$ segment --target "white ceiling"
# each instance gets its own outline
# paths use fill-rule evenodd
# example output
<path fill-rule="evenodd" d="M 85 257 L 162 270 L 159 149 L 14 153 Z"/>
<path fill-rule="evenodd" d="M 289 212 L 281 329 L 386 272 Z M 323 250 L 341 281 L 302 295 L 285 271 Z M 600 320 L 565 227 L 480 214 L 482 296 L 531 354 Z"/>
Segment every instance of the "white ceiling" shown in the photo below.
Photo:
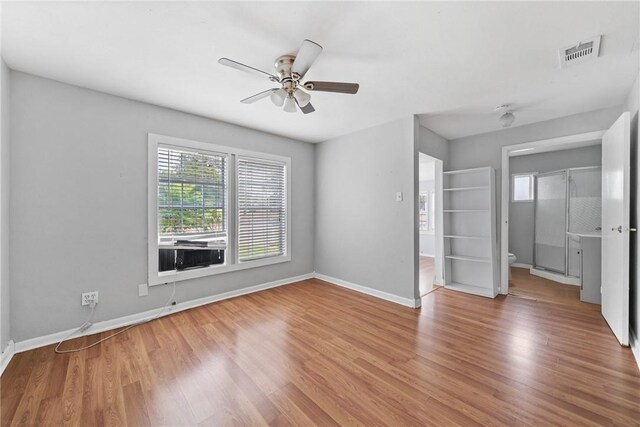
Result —
<path fill-rule="evenodd" d="M 77 85 L 314 143 L 411 114 L 420 114 L 421 123 L 448 139 L 500 129 L 493 108 L 502 102 L 516 105 L 514 126 L 621 104 L 639 70 L 639 3 L 577 2 L 475 2 L 429 3 L 407 2 L 236 2 L 150 2 L 80 2 L 58 3 L 4 2 L 2 15 L 3 55 L 10 68 Z M 314 92 L 311 99 L 317 111 L 309 115 L 283 113 L 265 99 L 249 106 L 237 101 L 273 86 L 269 81 L 219 65 L 216 60 L 222 55 L 270 72 L 276 56 L 295 51 L 305 37 L 320 43 L 325 49 L 306 77 L 311 80 L 358 81 L 362 87 L 356 96 Z M 602 33 L 601 56 L 593 62 L 559 70 L 556 49 Z"/>

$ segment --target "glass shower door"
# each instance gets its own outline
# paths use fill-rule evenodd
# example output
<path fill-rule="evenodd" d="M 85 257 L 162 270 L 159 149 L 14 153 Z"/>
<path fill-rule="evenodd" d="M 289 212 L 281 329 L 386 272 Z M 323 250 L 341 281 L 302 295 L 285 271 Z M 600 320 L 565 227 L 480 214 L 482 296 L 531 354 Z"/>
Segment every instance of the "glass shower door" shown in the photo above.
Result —
<path fill-rule="evenodd" d="M 535 267 L 560 273 L 565 274 L 566 262 L 567 196 L 567 174 L 565 170 L 536 175 L 536 181 L 534 246 L 534 263 Z"/>

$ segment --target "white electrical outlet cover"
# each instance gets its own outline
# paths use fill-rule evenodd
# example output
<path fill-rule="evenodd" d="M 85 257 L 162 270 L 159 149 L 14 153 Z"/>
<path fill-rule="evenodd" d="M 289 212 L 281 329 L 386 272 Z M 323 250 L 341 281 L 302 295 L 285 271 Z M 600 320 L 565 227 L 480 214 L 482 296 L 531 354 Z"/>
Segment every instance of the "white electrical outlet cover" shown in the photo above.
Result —
<path fill-rule="evenodd" d="M 396 201 L 401 202 L 403 199 L 403 192 L 397 192 L 396 195 Z"/>
<path fill-rule="evenodd" d="M 99 293 L 98 291 L 95 291 L 91 292 L 83 293 L 81 298 L 81 302 L 82 306 L 89 305 L 93 302 L 97 304 L 99 299 Z"/>

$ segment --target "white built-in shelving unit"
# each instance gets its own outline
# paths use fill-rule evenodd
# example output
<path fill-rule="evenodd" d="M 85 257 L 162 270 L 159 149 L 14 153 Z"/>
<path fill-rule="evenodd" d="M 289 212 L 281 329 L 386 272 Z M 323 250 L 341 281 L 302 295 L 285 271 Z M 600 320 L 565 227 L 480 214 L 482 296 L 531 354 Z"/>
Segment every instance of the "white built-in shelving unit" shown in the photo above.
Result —
<path fill-rule="evenodd" d="M 490 167 L 479 168 L 444 172 L 444 222 L 445 288 L 493 298 L 499 293 L 497 259 L 495 170 Z"/>

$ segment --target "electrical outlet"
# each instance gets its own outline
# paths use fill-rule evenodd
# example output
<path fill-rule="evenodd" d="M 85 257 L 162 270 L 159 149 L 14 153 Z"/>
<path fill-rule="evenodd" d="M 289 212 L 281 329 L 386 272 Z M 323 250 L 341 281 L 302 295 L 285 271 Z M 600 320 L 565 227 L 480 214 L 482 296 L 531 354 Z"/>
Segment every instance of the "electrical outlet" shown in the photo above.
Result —
<path fill-rule="evenodd" d="M 81 299 L 82 306 L 89 305 L 92 303 L 98 303 L 98 298 L 99 294 L 98 291 L 92 291 L 94 292 L 90 292 L 84 293 L 82 295 L 82 301 Z"/>

